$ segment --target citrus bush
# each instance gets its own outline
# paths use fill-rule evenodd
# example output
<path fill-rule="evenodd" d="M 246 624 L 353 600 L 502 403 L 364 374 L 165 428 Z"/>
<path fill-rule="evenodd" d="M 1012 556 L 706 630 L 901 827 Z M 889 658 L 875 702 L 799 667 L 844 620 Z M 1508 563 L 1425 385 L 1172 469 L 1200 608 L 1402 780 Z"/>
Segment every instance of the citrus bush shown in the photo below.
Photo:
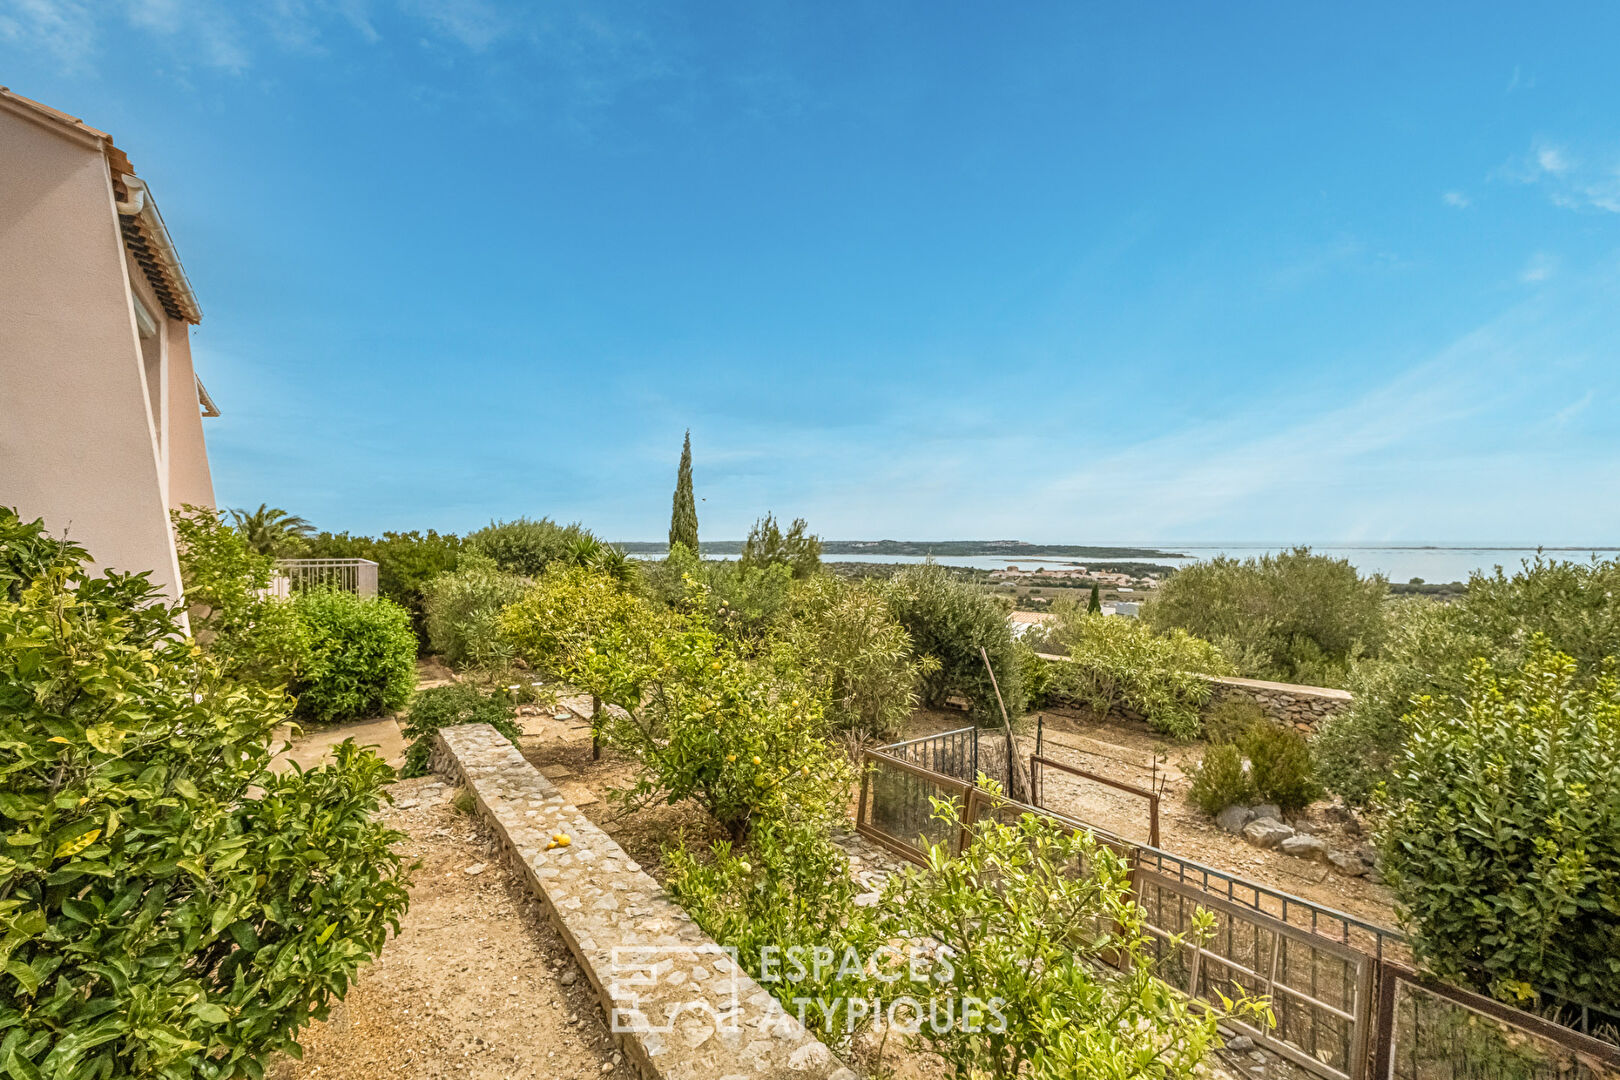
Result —
<path fill-rule="evenodd" d="M 945 844 L 930 847 L 926 866 L 893 876 L 882 901 L 896 935 L 944 945 L 925 982 L 900 982 L 901 991 L 917 997 L 923 1025 L 917 1039 L 961 1076 L 996 1078 L 1142 1077 L 1146 1080 L 1177 1080 L 1195 1075 L 1205 1055 L 1219 1044 L 1220 1010 L 1195 1005 L 1156 976 L 1157 941 L 1146 931 L 1144 910 L 1133 900 L 1126 862 L 1085 831 L 1071 832 L 1045 816 L 1025 813 L 1009 825 L 985 816 L 971 824 L 970 842 L 958 857 Z M 968 1000 L 997 1001 L 1002 1025 L 936 1025 L 925 1021 L 952 1009 L 960 1016 Z M 952 837 L 962 826 L 958 808 L 948 800 L 935 800 L 935 813 Z M 1212 915 L 1198 911 L 1193 937 L 1207 939 L 1213 928 Z M 1266 1011 L 1256 1003 L 1238 1002 L 1235 1011 L 1248 1015 Z M 1180 952 L 1178 938 L 1165 949 L 1172 956 Z"/>
<path fill-rule="evenodd" d="M 513 703 L 504 691 L 486 693 L 470 683 L 454 683 L 421 691 L 413 698 L 400 732 L 410 742 L 402 771 L 405 778 L 426 775 L 433 748 L 435 734 L 442 728 L 475 723 L 488 723 L 516 746 L 521 733 L 513 718 Z"/>
<path fill-rule="evenodd" d="M 311 650 L 309 660 L 294 686 L 299 714 L 322 723 L 374 716 L 405 705 L 415 685 L 416 640 L 408 612 L 392 601 L 329 590 L 299 592 L 291 604 L 307 632 Z"/>
<path fill-rule="evenodd" d="M 1266 719 L 1252 724 L 1242 744 L 1250 762 L 1250 773 L 1256 793 L 1263 802 L 1275 804 L 1286 813 L 1293 813 L 1304 808 L 1321 795 L 1321 787 L 1315 780 L 1310 746 L 1304 736 L 1293 728 Z"/>
<path fill-rule="evenodd" d="M 669 892 L 716 942 L 736 949 L 740 964 L 794 1016 L 801 1000 L 815 1003 L 802 1011 L 806 1026 L 833 1049 L 842 1049 L 872 1021 L 869 1013 L 850 1024 L 847 1002 L 869 1000 L 879 984 L 863 962 L 885 942 L 875 908 L 855 905 L 858 892 L 846 855 L 826 832 L 826 823 L 770 821 L 754 829 L 745 848 L 723 841 L 714 844 L 707 859 L 691 853 L 681 842 L 664 850 Z M 818 948 L 830 950 L 836 961 L 812 968 L 802 976 L 782 970 L 794 954 L 805 955 Z M 849 966 L 841 961 L 852 951 L 863 963 Z"/>
<path fill-rule="evenodd" d="M 373 754 L 345 743 L 325 768 L 269 774 L 271 730 L 284 718 L 287 700 L 277 689 L 221 678 L 218 661 L 183 633 L 179 614 L 143 576 L 85 573 L 87 552 L 0 508 L 0 828 L 7 838 L 0 859 L 0 1068 L 12 1077 L 64 1080 L 95 1077 L 260 1078 L 271 1052 L 297 1053 L 297 1032 L 344 994 L 359 965 L 378 953 L 406 906 L 406 872 L 389 845 L 400 837 L 372 820 L 392 771 Z"/>
<path fill-rule="evenodd" d="M 572 567 L 548 572 L 524 599 L 507 610 L 502 625 L 526 662 L 557 674 L 605 703 L 595 723 L 602 739 L 643 766 L 636 784 L 614 795 L 627 805 L 691 799 L 702 805 L 736 842 L 756 820 L 819 814 L 830 802 L 844 798 L 851 775 L 847 759 L 828 744 L 822 704 L 792 664 L 750 657 L 741 645 L 714 627 L 706 588 L 689 579 L 689 597 L 676 612 L 663 612 L 631 595 L 598 572 Z"/>
<path fill-rule="evenodd" d="M 189 505 L 171 513 L 191 630 L 195 639 L 209 651 L 220 672 L 227 678 L 252 681 L 268 687 L 289 686 L 310 661 L 308 630 L 288 603 L 268 595 L 274 572 L 274 558 L 252 550 L 242 532 L 226 524 L 218 510 Z"/>
<path fill-rule="evenodd" d="M 1187 800 L 1205 814 L 1213 817 L 1228 806 L 1249 804 L 1256 792 L 1246 770 L 1242 751 L 1233 743 L 1221 743 L 1209 746 L 1193 772 Z"/>
<path fill-rule="evenodd" d="M 1576 659 L 1552 649 L 1543 636 L 1532 643 L 1523 664 L 1503 669 L 1476 660 L 1461 699 L 1420 696 L 1406 720 L 1405 745 L 1388 781 L 1388 817 L 1380 838 L 1385 870 L 1419 957 L 1434 973 L 1510 1002 L 1533 1002 L 1540 991 L 1620 1010 L 1620 757 L 1620 684 L 1611 665 L 1595 682 L 1583 684 Z"/>

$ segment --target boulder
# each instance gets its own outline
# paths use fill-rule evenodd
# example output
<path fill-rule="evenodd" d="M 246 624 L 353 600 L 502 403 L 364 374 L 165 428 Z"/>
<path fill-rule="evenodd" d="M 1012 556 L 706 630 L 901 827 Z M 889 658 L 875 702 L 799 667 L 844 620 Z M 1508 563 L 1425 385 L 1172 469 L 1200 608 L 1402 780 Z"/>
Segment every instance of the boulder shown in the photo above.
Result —
<path fill-rule="evenodd" d="M 1368 868 L 1357 854 L 1340 851 L 1330 851 L 1327 855 L 1327 860 L 1334 869 L 1343 874 L 1354 877 L 1367 874 Z"/>
<path fill-rule="evenodd" d="M 1327 854 L 1327 846 L 1320 838 L 1306 834 L 1297 833 L 1281 840 L 1278 846 L 1283 853 L 1297 857 L 1316 860 L 1324 858 Z"/>
<path fill-rule="evenodd" d="M 1270 818 L 1280 822 L 1283 818 L 1283 814 L 1281 808 L 1274 804 L 1262 804 L 1252 807 L 1256 819 L 1263 818 Z"/>
<path fill-rule="evenodd" d="M 1292 828 L 1273 817 L 1258 817 L 1244 826 L 1242 834 L 1246 840 L 1255 845 L 1264 848 L 1275 847 L 1285 839 L 1295 835 Z"/>
<path fill-rule="evenodd" d="M 1215 817 L 1216 824 L 1224 831 L 1235 835 L 1241 834 L 1245 826 L 1256 817 L 1255 813 L 1247 807 L 1239 805 L 1233 805 L 1225 808 Z"/>

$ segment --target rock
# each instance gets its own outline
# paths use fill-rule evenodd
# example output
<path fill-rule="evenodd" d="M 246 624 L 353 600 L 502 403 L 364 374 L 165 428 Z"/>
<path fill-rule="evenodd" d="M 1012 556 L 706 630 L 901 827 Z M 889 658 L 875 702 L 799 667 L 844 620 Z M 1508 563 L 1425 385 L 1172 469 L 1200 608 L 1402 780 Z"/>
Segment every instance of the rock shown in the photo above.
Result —
<path fill-rule="evenodd" d="M 1281 840 L 1278 846 L 1279 850 L 1286 854 L 1297 857 L 1311 859 L 1323 859 L 1327 853 L 1327 846 L 1321 839 L 1307 834 L 1297 833 Z"/>
<path fill-rule="evenodd" d="M 1270 848 L 1276 846 L 1285 839 L 1294 835 L 1292 828 L 1273 817 L 1258 817 L 1243 828 L 1242 834 L 1247 841 L 1262 848 Z"/>
<path fill-rule="evenodd" d="M 470 876 L 475 876 L 484 872 L 487 867 L 485 863 L 477 863 L 469 866 L 464 869 L 464 873 Z"/>
<path fill-rule="evenodd" d="M 1215 819 L 1217 825 L 1224 831 L 1235 835 L 1241 834 L 1245 826 L 1256 817 L 1255 813 L 1247 807 L 1239 805 L 1233 805 L 1227 807 L 1218 813 Z"/>
<path fill-rule="evenodd" d="M 1367 871 L 1365 878 L 1368 882 L 1375 884 L 1382 884 L 1384 881 L 1383 875 L 1376 869 L 1371 869 Z"/>
<path fill-rule="evenodd" d="M 1280 822 L 1283 818 L 1283 814 L 1280 807 L 1274 804 L 1262 804 L 1252 807 L 1255 819 L 1264 818 L 1270 818 Z"/>
<path fill-rule="evenodd" d="M 559 978 L 559 982 L 562 986 L 567 987 L 574 985 L 577 981 L 578 975 L 577 969 L 570 968 L 562 972 Z"/>
<path fill-rule="evenodd" d="M 1225 1041 L 1226 1049 L 1235 1053 L 1245 1053 L 1254 1049 L 1255 1045 L 1253 1039 L 1245 1035 L 1237 1035 Z"/>
<path fill-rule="evenodd" d="M 1379 854 L 1375 848 L 1369 845 L 1363 844 L 1356 849 L 1356 854 L 1359 859 L 1369 867 L 1375 867 L 1379 865 L 1380 861 Z"/>
<path fill-rule="evenodd" d="M 1311 835 L 1315 833 L 1316 829 L 1309 821 L 1303 818 L 1299 818 L 1290 823 L 1297 833 Z"/>
<path fill-rule="evenodd" d="M 612 1061 L 602 1062 L 600 1069 L 601 1074 L 606 1074 L 612 1071 L 615 1066 Z"/>
<path fill-rule="evenodd" d="M 1329 864 L 1336 870 L 1348 876 L 1360 876 L 1367 873 L 1367 868 L 1356 854 L 1339 851 L 1329 851 L 1326 857 Z"/>

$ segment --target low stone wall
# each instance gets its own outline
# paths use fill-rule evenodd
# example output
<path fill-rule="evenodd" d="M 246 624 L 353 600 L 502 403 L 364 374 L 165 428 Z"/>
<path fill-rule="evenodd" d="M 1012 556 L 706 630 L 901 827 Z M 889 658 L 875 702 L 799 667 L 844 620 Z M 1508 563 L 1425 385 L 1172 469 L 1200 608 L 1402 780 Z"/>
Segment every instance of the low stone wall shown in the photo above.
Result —
<path fill-rule="evenodd" d="M 747 974 L 604 832 L 590 822 L 492 726 L 478 723 L 439 730 L 433 768 L 465 786 L 518 868 L 540 898 L 600 998 L 618 1042 L 646 1080 L 854 1080 L 854 1074 Z M 557 832 L 569 836 L 569 845 L 547 848 Z"/>
<path fill-rule="evenodd" d="M 1318 725 L 1349 706 L 1355 698 L 1348 690 L 1281 683 L 1232 677 L 1211 678 L 1216 687 L 1211 703 L 1224 699 L 1246 700 L 1255 703 L 1271 718 L 1307 733 L 1314 731 Z"/>
<path fill-rule="evenodd" d="M 1247 700 L 1259 706 L 1270 718 L 1308 733 L 1353 702 L 1355 696 L 1346 690 L 1232 677 L 1211 677 L 1207 679 L 1216 686 L 1208 704 L 1225 699 Z M 1143 721 L 1143 717 L 1122 705 L 1115 710 L 1124 720 Z M 1072 663 L 1070 656 L 1040 653 L 1039 658 L 1054 663 Z"/>

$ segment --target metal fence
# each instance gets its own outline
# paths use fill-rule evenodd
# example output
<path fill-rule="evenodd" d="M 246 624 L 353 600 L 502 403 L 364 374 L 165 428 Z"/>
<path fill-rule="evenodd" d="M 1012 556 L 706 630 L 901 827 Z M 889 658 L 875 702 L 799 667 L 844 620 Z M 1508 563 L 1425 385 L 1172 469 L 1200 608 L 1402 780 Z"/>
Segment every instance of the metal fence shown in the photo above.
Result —
<path fill-rule="evenodd" d="M 356 558 L 333 558 L 329 559 L 278 559 L 275 563 L 275 575 L 271 589 L 274 595 L 286 597 L 295 592 L 321 588 L 349 592 L 364 597 L 375 597 L 378 593 L 378 562 Z"/>
<path fill-rule="evenodd" d="M 1547 1019 L 1411 974 L 1405 937 L 1397 931 L 1194 861 L 1046 808 L 994 799 L 967 778 L 984 755 L 976 729 L 962 729 L 866 753 L 856 826 L 862 835 L 904 858 L 923 864 L 929 845 L 942 844 L 956 854 L 970 841 L 971 824 L 988 816 L 1001 820 L 1039 813 L 1070 829 L 1084 829 L 1129 859 L 1134 898 L 1143 907 L 1148 932 L 1161 943 L 1162 976 L 1192 996 L 1212 1003 L 1236 993 L 1269 998 L 1277 1025 L 1266 1030 L 1237 1022 L 1260 1045 L 1329 1080 L 1620 1080 L 1620 1048 Z M 1215 934 L 1196 949 L 1185 943 L 1174 953 L 1163 943 L 1190 928 L 1193 913 L 1201 907 L 1215 916 Z M 966 826 L 954 832 L 934 818 L 930 797 L 956 799 Z M 950 774 L 930 767 L 935 760 L 952 769 Z M 1051 767 L 1034 760 L 1031 773 Z"/>

